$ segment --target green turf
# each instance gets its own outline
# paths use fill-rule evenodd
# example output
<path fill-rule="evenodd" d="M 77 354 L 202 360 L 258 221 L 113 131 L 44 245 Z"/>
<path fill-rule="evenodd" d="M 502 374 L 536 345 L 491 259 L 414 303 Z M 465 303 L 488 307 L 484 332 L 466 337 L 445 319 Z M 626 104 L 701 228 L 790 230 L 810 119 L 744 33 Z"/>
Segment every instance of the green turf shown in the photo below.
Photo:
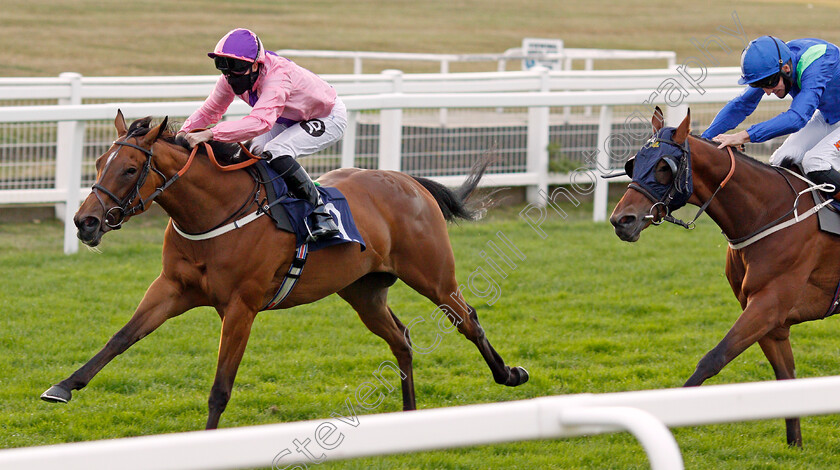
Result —
<path fill-rule="evenodd" d="M 215 74 L 205 54 L 225 31 L 241 25 L 258 31 L 268 48 L 359 50 L 485 54 L 520 46 L 523 37 L 563 38 L 568 47 L 676 50 L 680 62 L 699 53 L 690 43 L 717 34 L 732 51 L 713 53 L 721 65 L 737 65 L 741 45 L 717 28 L 732 27 L 734 11 L 749 38 L 769 33 L 785 39 L 814 36 L 840 43 L 836 20 L 840 5 L 830 0 L 777 0 L 677 2 L 663 0 L 527 1 L 430 1 L 377 0 L 284 2 L 250 1 L 109 2 L 98 0 L 4 1 L 0 21 L 2 76 L 54 76 L 71 70 L 89 76 Z M 637 245 L 619 242 L 607 224 L 591 224 L 583 210 L 564 220 L 554 214 L 544 226 L 549 238 L 541 239 L 510 209 L 493 211 L 487 221 L 451 227 L 460 279 L 487 262 L 478 255 L 500 229 L 528 256 L 498 284 L 502 295 L 492 307 L 468 292 L 492 343 L 509 364 L 527 366 L 533 380 L 517 390 L 496 385 L 474 346 L 456 334 L 446 335 L 437 350 L 414 358 L 418 407 L 430 408 L 554 395 L 678 387 L 691 373 L 700 357 L 720 340 L 740 312 L 723 275 L 725 244 L 716 227 L 705 217 L 693 233 L 669 225 L 646 231 Z M 206 418 L 206 402 L 214 371 L 220 322 L 212 309 L 198 309 L 171 321 L 110 364 L 67 406 L 44 404 L 37 395 L 87 361 L 128 318 L 158 270 L 164 217 L 142 216 L 105 239 L 102 253 L 61 254 L 62 227 L 57 221 L 0 225 L 0 447 L 15 447 L 200 429 Z M 258 316 L 222 427 L 328 418 L 390 354 L 384 342 L 370 334 L 341 299 L 329 298 L 314 304 Z M 840 468 L 840 417 L 803 418 L 804 451 L 787 449 L 782 420 L 675 429 L 688 469 Z M 523 443 L 322 464 L 325 468 L 648 468 L 643 450 L 628 433 L 566 440 Z M 840 350 L 835 319 L 794 327 L 792 339 L 799 377 L 837 375 Z M 729 383 L 772 379 L 772 372 L 758 348 L 753 346 L 708 383 Z M 392 308 L 405 321 L 431 313 L 432 305 L 399 283 L 391 291 Z M 297 60 L 318 73 L 350 72 L 350 62 Z M 409 71 L 435 71 L 439 65 L 365 62 L 366 72 L 394 66 Z M 373 412 L 398 411 L 402 400 L 394 391 Z M 450 70 L 494 70 L 494 64 L 452 65 Z M 431 341 L 431 331 L 416 330 L 416 342 Z"/>
<path fill-rule="evenodd" d="M 509 364 L 527 366 L 533 379 L 516 389 L 496 385 L 475 347 L 456 333 L 447 335 L 431 353 L 414 355 L 417 402 L 421 409 L 503 401 L 562 394 L 595 393 L 677 387 L 690 375 L 698 359 L 719 341 L 740 312 L 723 275 L 725 243 L 714 224 L 704 217 L 692 233 L 671 225 L 647 230 L 636 245 L 618 241 L 608 224 L 589 222 L 587 208 L 566 207 L 570 217 L 550 216 L 543 226 L 548 238 L 543 239 L 509 207 L 493 210 L 485 220 L 450 227 L 461 282 L 478 267 L 492 272 L 480 253 L 501 231 L 527 256 L 504 278 L 493 274 L 501 295 L 491 307 L 473 292 L 465 296 L 476 308 L 489 339 Z M 87 361 L 128 318 L 148 285 L 158 275 L 164 217 L 152 215 L 135 218 L 121 231 L 106 235 L 100 255 L 84 250 L 73 256 L 62 255 L 60 223 L 0 224 L 0 305 L 0 443 L 5 448 L 201 429 L 206 418 L 206 402 L 214 372 L 220 322 L 214 311 L 202 307 L 173 320 L 114 360 L 66 406 L 40 402 L 38 395 Z M 306 306 L 259 314 L 221 427 L 328 418 L 391 355 L 384 342 L 367 331 L 346 303 L 334 296 Z M 785 446 L 783 420 L 676 429 L 675 434 L 689 468 L 837 468 L 840 416 L 803 418 L 804 451 L 790 450 Z M 639 444 L 628 433 L 557 441 L 543 441 L 329 463 L 328 468 L 647 468 L 647 459 Z M 840 348 L 834 319 L 794 327 L 792 341 L 800 378 L 836 374 Z M 769 380 L 773 374 L 758 348 L 753 346 L 707 383 L 713 384 Z M 391 307 L 404 322 L 431 315 L 434 305 L 399 282 L 390 292 Z M 357 412 L 394 412 L 402 407 L 399 392 L 394 390 L 374 410 Z M 431 345 L 434 331 L 421 323 L 412 331 L 416 345 Z"/>
<path fill-rule="evenodd" d="M 360 0 L 260 1 L 186 0 L 166 2 L 142 0 L 115 3 L 101 0 L 4 0 L 0 24 L 0 76 L 55 76 L 62 72 L 79 72 L 86 76 L 215 74 L 206 54 L 226 31 L 239 26 L 255 29 L 269 49 L 302 49 L 445 53 L 501 53 L 509 48 L 520 47 L 524 37 L 561 38 L 567 47 L 677 51 L 679 62 L 700 54 L 690 41 L 701 42 L 714 35 L 721 39 L 729 51 L 710 45 L 714 59 L 722 65 L 738 66 L 742 43 L 718 28 L 735 29 L 734 12 L 749 39 L 768 33 L 787 40 L 802 37 L 817 37 L 840 43 L 836 21 L 840 6 L 833 0 L 753 0 L 735 3 L 723 0 L 676 2 L 669 0 L 603 0 L 581 1 L 539 0 Z M 297 60 L 318 73 L 352 73 L 352 61 Z M 438 72 L 439 64 L 384 63 L 365 60 L 365 72 L 397 67 L 409 71 Z M 451 71 L 481 70 L 494 71 L 496 66 L 493 62 L 475 65 L 451 64 Z M 647 61 L 636 66 L 664 66 L 664 62 Z M 620 63 L 596 65 L 610 67 Z M 708 65 L 717 65 L 700 57 Z"/>

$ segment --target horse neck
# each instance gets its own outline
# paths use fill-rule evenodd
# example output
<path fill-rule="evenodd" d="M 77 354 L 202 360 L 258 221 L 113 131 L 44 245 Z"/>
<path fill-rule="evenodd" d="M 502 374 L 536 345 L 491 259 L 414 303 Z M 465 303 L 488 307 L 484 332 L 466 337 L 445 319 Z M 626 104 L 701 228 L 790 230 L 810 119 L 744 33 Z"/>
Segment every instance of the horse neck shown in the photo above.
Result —
<path fill-rule="evenodd" d="M 239 210 L 254 187 L 254 179 L 245 171 L 222 172 L 215 168 L 206 155 L 196 155 L 188 170 L 175 182 L 158 196 L 155 200 L 181 229 L 190 233 L 198 233 L 211 229 Z M 162 142 L 160 151 L 155 152 L 155 165 L 169 179 L 183 168 L 188 163 L 189 153 L 179 146 Z"/>
<path fill-rule="evenodd" d="M 706 211 L 728 238 L 735 239 L 750 234 L 790 209 L 793 200 L 783 196 L 788 189 L 783 177 L 770 167 L 751 160 L 735 153 L 734 160 L 735 169 L 730 179 L 714 198 Z M 728 174 L 733 163 L 728 151 L 719 149 L 714 145 L 690 136 L 695 191 L 690 202 L 699 206 L 709 200 Z"/>

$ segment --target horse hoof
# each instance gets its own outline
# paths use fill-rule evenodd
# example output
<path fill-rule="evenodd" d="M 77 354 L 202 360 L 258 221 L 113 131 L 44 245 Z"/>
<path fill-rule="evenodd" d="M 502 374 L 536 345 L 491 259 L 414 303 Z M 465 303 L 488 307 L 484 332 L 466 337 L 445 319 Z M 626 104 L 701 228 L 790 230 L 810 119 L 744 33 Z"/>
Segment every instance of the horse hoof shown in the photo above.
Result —
<path fill-rule="evenodd" d="M 68 403 L 71 399 L 71 392 L 68 390 L 58 385 L 53 385 L 39 397 L 43 400 L 52 403 Z"/>
<path fill-rule="evenodd" d="M 518 385 L 525 384 L 523 383 L 529 382 L 528 381 L 530 377 L 528 372 L 524 367 L 518 366 L 515 368 L 518 369 L 520 378 Z"/>
<path fill-rule="evenodd" d="M 510 369 L 510 374 L 507 385 L 513 387 L 518 386 L 525 383 L 529 380 L 529 373 L 524 367 L 518 366 Z"/>

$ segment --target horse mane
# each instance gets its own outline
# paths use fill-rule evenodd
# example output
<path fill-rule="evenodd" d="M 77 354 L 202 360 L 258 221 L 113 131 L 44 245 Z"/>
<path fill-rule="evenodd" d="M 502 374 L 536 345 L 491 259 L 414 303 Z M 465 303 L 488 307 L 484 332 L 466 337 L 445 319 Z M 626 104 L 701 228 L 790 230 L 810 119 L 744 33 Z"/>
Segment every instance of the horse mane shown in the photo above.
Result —
<path fill-rule="evenodd" d="M 237 143 L 229 143 L 214 141 L 207 142 L 211 147 L 217 160 L 224 165 L 238 162 L 240 160 L 238 152 L 241 149 Z M 176 135 L 176 128 L 180 128 L 177 122 L 169 121 L 157 138 L 172 145 L 182 147 L 185 151 L 189 152 L 190 148 L 186 140 L 183 136 Z M 152 118 L 149 116 L 131 122 L 127 133 L 127 137 L 140 137 L 145 135 L 152 129 L 151 124 Z M 201 147 L 200 151 L 205 150 Z"/>

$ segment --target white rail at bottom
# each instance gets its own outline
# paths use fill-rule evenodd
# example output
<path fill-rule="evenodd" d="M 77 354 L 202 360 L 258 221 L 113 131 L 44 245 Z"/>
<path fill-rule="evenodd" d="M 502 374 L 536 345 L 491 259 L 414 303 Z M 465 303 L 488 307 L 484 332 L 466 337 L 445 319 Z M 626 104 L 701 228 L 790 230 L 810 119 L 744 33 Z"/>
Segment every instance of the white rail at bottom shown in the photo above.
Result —
<path fill-rule="evenodd" d="M 297 464 L 310 464 L 323 461 L 537 439 L 560 438 L 629 430 L 641 441 L 654 469 L 680 469 L 684 466 L 676 442 L 666 427 L 688 426 L 835 413 L 840 413 L 840 376 L 822 378 L 616 393 L 545 397 L 528 400 L 407 412 L 356 416 L 357 406 L 348 398 L 331 418 L 302 422 L 129 438 L 6 450 L 0 451 L 0 469 L 46 469 L 85 470 L 108 469 L 202 470 L 259 467 L 292 468 Z M 784 437 L 780 424 L 779 440 Z"/>

